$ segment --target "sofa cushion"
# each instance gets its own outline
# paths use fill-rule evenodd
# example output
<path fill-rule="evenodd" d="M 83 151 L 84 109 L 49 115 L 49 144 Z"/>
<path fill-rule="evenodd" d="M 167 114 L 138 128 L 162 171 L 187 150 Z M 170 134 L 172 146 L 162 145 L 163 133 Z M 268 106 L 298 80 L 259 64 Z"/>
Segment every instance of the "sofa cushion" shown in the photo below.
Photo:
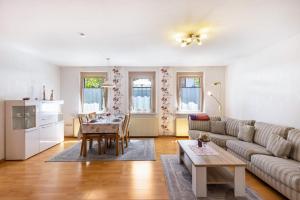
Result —
<path fill-rule="evenodd" d="M 271 135 L 272 134 L 276 134 L 284 138 L 287 138 L 287 135 L 288 131 L 292 128 L 288 127 L 280 126 L 266 123 L 262 122 L 256 122 L 255 125 L 255 131 L 254 142 L 262 146 L 266 147 L 268 141 Z"/>
<path fill-rule="evenodd" d="M 210 121 L 206 121 L 192 120 L 188 120 L 189 130 L 193 130 L 206 131 L 210 131 Z"/>
<path fill-rule="evenodd" d="M 230 118 L 225 118 L 225 120 L 224 120 L 226 124 L 226 134 L 229 135 L 237 137 L 239 130 L 239 126 L 244 124 L 245 125 L 253 125 L 254 123 L 254 121 L 252 120 L 241 120 Z"/>
<path fill-rule="evenodd" d="M 269 152 L 263 147 L 259 145 L 252 143 L 236 140 L 228 140 L 226 143 L 226 147 L 237 154 L 246 159 L 250 161 L 250 159 L 253 154 L 258 154 L 271 155 L 273 155 Z"/>
<path fill-rule="evenodd" d="M 195 140 L 198 139 L 201 134 L 205 134 L 209 135 L 210 133 L 210 132 L 195 130 L 189 130 L 188 133 L 190 138 Z"/>
<path fill-rule="evenodd" d="M 289 187 L 299 192 L 300 192 L 300 170 L 298 170 L 299 164 L 299 162 L 293 160 L 280 158 L 271 156 L 263 155 L 253 155 L 251 158 L 251 163 L 263 171 L 267 174 L 271 176 L 275 179 Z"/>
<path fill-rule="evenodd" d="M 209 116 L 211 122 L 212 121 L 221 121 L 221 117 L 217 116 Z"/>
<path fill-rule="evenodd" d="M 288 157 L 291 150 L 292 144 L 291 142 L 286 140 L 280 136 L 275 134 L 272 134 L 269 139 L 267 144 L 266 149 L 274 155 L 278 157 L 285 158 L 287 158 Z"/>
<path fill-rule="evenodd" d="M 210 124 L 210 132 L 218 134 L 225 134 L 225 122 L 223 121 L 211 121 Z"/>
<path fill-rule="evenodd" d="M 246 142 L 251 142 L 252 144 L 254 136 L 255 132 L 255 130 L 254 126 L 246 125 L 240 125 L 239 128 L 239 130 L 237 138 L 240 140 L 242 140 Z"/>
<path fill-rule="evenodd" d="M 289 131 L 288 134 L 287 140 L 291 142 L 292 144 L 292 148 L 290 153 L 290 157 L 295 160 L 298 161 L 300 161 L 300 130 L 298 129 L 293 129 Z"/>
<path fill-rule="evenodd" d="M 209 136 L 212 142 L 213 142 L 219 146 L 223 148 L 226 148 L 226 144 L 227 140 L 237 140 L 237 138 L 232 136 L 224 135 L 219 134 L 209 133 Z"/>

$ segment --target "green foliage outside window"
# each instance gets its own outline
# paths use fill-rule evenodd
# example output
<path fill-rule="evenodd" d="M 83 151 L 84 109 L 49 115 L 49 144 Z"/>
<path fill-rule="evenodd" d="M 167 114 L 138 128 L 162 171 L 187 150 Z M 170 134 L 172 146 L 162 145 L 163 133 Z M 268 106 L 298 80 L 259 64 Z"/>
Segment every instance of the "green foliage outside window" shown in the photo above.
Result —
<path fill-rule="evenodd" d="M 200 87 L 200 78 L 194 78 L 194 83 L 195 87 Z"/>
<path fill-rule="evenodd" d="M 101 88 L 102 84 L 103 84 L 104 80 L 103 78 L 97 78 L 99 77 L 94 78 L 90 77 L 88 78 L 84 78 L 84 88 Z"/>

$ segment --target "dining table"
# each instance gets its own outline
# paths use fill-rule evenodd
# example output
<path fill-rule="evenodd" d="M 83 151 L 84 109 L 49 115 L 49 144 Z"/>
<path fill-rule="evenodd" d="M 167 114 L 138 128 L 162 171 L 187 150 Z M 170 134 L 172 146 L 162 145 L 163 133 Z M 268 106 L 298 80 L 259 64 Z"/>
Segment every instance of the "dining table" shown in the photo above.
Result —
<path fill-rule="evenodd" d="M 99 137 L 102 136 L 104 137 L 109 135 L 116 134 L 116 144 L 118 144 L 118 139 L 121 134 L 123 134 L 122 127 L 125 117 L 125 115 L 113 115 L 109 116 L 102 116 L 88 122 L 85 122 L 81 124 L 81 132 L 83 140 L 86 138 L 85 135 L 91 135 L 91 134 L 95 135 L 99 134 Z M 83 154 L 84 158 L 86 156 L 87 152 L 86 148 L 84 148 L 83 150 Z M 118 156 L 118 146 L 120 145 L 116 145 L 116 153 Z M 86 144 L 86 141 L 82 141 L 83 142 Z"/>

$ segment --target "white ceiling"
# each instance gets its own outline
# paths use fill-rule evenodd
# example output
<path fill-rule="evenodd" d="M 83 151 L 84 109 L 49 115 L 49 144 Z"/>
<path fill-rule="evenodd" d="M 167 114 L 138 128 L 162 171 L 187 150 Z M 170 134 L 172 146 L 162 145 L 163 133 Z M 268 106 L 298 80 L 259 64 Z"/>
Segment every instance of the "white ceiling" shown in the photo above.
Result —
<path fill-rule="evenodd" d="M 247 55 L 278 42 L 300 33 L 300 0 L 0 0 L 0 42 L 41 57 L 57 65 L 64 66 L 103 66 L 107 64 L 105 57 L 111 57 L 111 65 L 132 66 L 195 66 L 226 65 L 236 58 Z M 173 33 L 187 30 L 191 27 L 196 28 L 210 27 L 209 39 L 201 46 L 193 46 L 182 48 L 173 41 Z M 85 39 L 79 36 L 78 32 L 84 32 L 86 35 Z"/>

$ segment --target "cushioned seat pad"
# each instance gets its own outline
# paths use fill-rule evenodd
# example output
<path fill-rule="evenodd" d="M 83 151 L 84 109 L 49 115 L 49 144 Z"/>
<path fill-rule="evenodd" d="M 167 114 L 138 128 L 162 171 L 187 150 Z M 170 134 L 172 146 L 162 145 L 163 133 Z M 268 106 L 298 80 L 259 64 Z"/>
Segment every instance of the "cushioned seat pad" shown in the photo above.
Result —
<path fill-rule="evenodd" d="M 251 158 L 251 163 L 263 171 L 267 174 L 271 176 L 275 179 L 287 186 L 299 192 L 300 192 L 300 175 L 299 162 L 293 160 L 280 158 L 272 156 L 262 155 L 253 155 Z"/>
<path fill-rule="evenodd" d="M 210 132 L 194 130 L 189 130 L 188 132 L 191 139 L 198 139 L 201 134 L 206 134 L 210 137 L 212 142 L 213 142 L 219 146 L 226 148 L 226 141 L 229 140 L 237 140 L 236 137 L 225 135 L 219 134 L 215 134 Z"/>
<path fill-rule="evenodd" d="M 201 134 L 205 134 L 209 135 L 210 133 L 210 132 L 195 130 L 189 130 L 188 133 L 190 137 L 190 138 L 196 140 L 194 139 L 198 139 Z"/>
<path fill-rule="evenodd" d="M 229 140 L 237 140 L 237 138 L 232 136 L 219 134 L 209 133 L 209 135 L 211 139 L 211 141 L 218 145 L 219 146 L 223 148 L 226 148 L 226 141 Z"/>
<path fill-rule="evenodd" d="M 236 140 L 228 140 L 226 143 L 226 147 L 242 157 L 250 161 L 250 159 L 253 154 L 258 154 L 271 155 L 273 155 L 269 152 L 263 147 L 259 145 L 252 143 Z"/>

